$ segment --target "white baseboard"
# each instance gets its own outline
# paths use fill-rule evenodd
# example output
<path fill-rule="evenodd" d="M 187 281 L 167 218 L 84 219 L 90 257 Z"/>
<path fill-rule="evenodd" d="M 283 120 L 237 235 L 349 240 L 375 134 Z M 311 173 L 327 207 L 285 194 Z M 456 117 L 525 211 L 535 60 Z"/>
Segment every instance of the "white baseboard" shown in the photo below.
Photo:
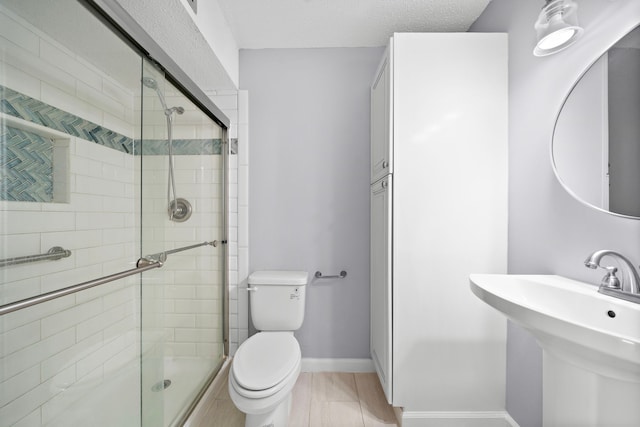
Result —
<path fill-rule="evenodd" d="M 510 417 L 508 413 L 500 411 L 472 412 L 434 412 L 402 411 L 402 415 L 401 423 L 402 427 L 518 427 L 517 423 Z"/>
<path fill-rule="evenodd" d="M 508 423 L 509 423 L 510 427 L 519 427 L 519 424 L 511 417 L 509 413 L 505 413 L 505 418 Z"/>
<path fill-rule="evenodd" d="M 354 359 L 344 358 L 340 359 L 332 358 L 302 358 L 301 372 L 353 372 L 351 373 L 375 372 L 375 368 L 371 359 Z"/>

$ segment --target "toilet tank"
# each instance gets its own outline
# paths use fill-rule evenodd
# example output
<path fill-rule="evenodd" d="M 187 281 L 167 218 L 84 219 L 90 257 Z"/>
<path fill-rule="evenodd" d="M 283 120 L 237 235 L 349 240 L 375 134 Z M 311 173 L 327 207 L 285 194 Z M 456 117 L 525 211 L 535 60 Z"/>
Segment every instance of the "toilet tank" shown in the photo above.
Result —
<path fill-rule="evenodd" d="M 295 331 L 301 327 L 305 312 L 305 289 L 308 282 L 308 272 L 302 271 L 256 271 L 248 277 L 249 288 L 250 310 L 254 327 L 260 331 Z"/>

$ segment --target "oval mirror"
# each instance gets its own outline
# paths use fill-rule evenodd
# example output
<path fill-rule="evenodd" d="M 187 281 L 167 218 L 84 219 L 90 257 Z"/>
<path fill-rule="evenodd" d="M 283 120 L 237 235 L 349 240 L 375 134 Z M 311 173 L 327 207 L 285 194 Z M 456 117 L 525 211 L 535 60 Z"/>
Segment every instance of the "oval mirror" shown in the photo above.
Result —
<path fill-rule="evenodd" d="M 561 183 L 572 195 L 585 204 L 619 216 L 640 219 L 640 27 L 637 27 L 613 46 L 591 66 L 579 80 L 568 96 L 558 116 L 553 136 L 552 157 L 555 173 Z"/>

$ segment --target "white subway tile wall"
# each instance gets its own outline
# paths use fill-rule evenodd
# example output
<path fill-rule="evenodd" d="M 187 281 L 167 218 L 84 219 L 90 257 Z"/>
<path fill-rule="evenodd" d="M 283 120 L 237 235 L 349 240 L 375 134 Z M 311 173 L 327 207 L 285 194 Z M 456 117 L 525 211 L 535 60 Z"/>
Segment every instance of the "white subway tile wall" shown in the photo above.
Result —
<path fill-rule="evenodd" d="M 71 407 L 81 406 L 84 398 L 99 386 L 109 382 L 119 368 L 128 364 L 135 367 L 139 350 L 135 278 L 118 281 L 3 316 L 0 321 L 0 407 L 0 417 L 3 425 L 55 422 L 60 420 Z M 92 168 L 75 167 L 71 172 L 72 188 L 70 203 L 59 207 L 65 211 L 57 212 L 45 209 L 46 203 L 31 203 L 28 210 L 21 210 L 22 203 L 4 202 L 1 206 L 3 220 L 0 224 L 3 258 L 47 252 L 50 247 L 60 245 L 72 251 L 72 256 L 61 260 L 11 266 L 2 270 L 2 303 L 67 286 L 133 267 L 138 251 L 135 226 L 124 218 L 135 215 L 136 199 L 124 189 L 135 182 L 135 158 L 85 140 L 70 138 L 70 165 L 90 163 Z M 90 195 L 80 193 L 90 189 Z"/>
<path fill-rule="evenodd" d="M 133 267 L 141 252 L 146 254 L 213 239 L 222 240 L 222 205 L 221 196 L 222 168 L 221 156 L 175 156 L 177 194 L 190 200 L 196 211 L 187 223 L 168 223 L 166 212 L 167 156 L 144 156 L 143 195 L 140 191 L 140 158 L 77 138 L 69 137 L 69 203 L 0 202 L 0 258 L 47 252 L 54 245 L 72 250 L 72 256 L 58 261 L 7 267 L 2 272 L 0 302 L 5 303 Z M 140 312 L 138 280 L 136 276 L 0 317 L 0 418 L 2 425 L 72 425 L 71 416 L 87 413 L 86 408 L 106 404 L 99 395 L 107 383 L 116 384 L 135 401 L 139 398 Z M 139 92 L 126 87 L 18 17 L 0 6 L 1 84 L 131 138 L 139 138 L 139 126 L 135 126 Z M 175 357 L 211 357 L 219 350 L 222 333 L 222 261 L 219 248 L 204 247 L 171 256 L 164 269 L 146 272 L 142 281 L 153 286 L 143 307 L 150 319 L 151 336 L 142 341 L 144 351 L 151 351 L 155 341 L 153 328 L 158 326 L 166 339 L 164 355 Z M 233 241 L 229 242 L 230 261 L 234 319 L 230 345 L 233 352 L 247 333 L 246 291 L 238 298 L 237 286 L 243 286 L 238 269 L 249 264 L 238 257 L 238 174 L 237 156 L 231 156 L 234 180 L 229 191 L 235 195 L 230 207 Z M 164 89 L 168 106 L 182 106 L 186 112 L 175 119 L 174 139 L 220 139 L 220 130 L 172 87 Z M 166 120 L 156 93 L 146 90 L 144 96 L 144 139 L 167 139 Z M 226 92 L 212 96 L 234 120 L 229 130 L 229 137 L 238 138 L 241 102 L 235 92 Z M 139 406 L 118 408 L 120 420 L 139 420 Z M 95 415 L 95 425 L 115 425 L 108 409 Z M 140 222 L 140 197 L 145 218 Z M 138 243 L 141 228 L 143 235 L 142 249 Z M 146 111 L 150 105 L 160 114 Z"/>
<path fill-rule="evenodd" d="M 237 244 L 238 250 L 238 269 L 237 274 L 239 286 L 238 301 L 238 339 L 239 345 L 248 338 L 249 326 L 249 307 L 248 302 L 247 281 L 249 274 L 249 146 L 249 95 L 247 90 L 239 90 L 238 95 L 238 119 L 237 131 L 238 145 L 238 177 L 237 185 L 238 205 L 238 240 Z"/>
<path fill-rule="evenodd" d="M 203 357 L 213 359 L 220 357 L 223 335 L 221 321 L 215 322 L 209 319 L 221 317 L 223 302 L 223 266 L 222 245 L 216 247 L 206 246 L 169 255 L 163 269 L 150 272 L 149 278 L 163 284 L 161 298 L 164 309 L 164 353 L 166 357 Z M 145 213 L 142 225 L 144 254 L 151 254 L 207 241 L 222 240 L 223 231 L 220 186 L 223 165 L 221 155 L 175 155 L 174 162 L 177 196 L 188 200 L 194 207 L 194 212 L 189 220 L 183 223 L 170 221 L 167 214 L 167 190 L 168 156 L 145 156 L 143 162 L 143 209 Z"/>
<path fill-rule="evenodd" d="M 0 7 L 0 43 L 3 47 L 4 56 L 0 57 L 0 64 L 3 68 L 1 84 L 36 99 L 100 125 L 107 127 L 129 137 L 134 137 L 134 124 L 133 117 L 134 103 L 133 88 L 125 87 L 66 48 L 7 9 Z"/>
<path fill-rule="evenodd" d="M 0 321 L 0 417 L 3 425 L 18 425 L 64 424 L 65 410 L 80 407 L 91 392 L 110 382 L 123 365 L 131 365 L 127 372 L 134 378 L 138 378 L 137 361 L 139 346 L 135 279 L 124 279 L 116 282 L 3 316 Z M 135 157 L 74 137 L 68 137 L 69 203 L 27 203 L 1 202 L 0 209 L 3 220 L 0 224 L 1 258 L 44 253 L 54 246 L 61 246 L 72 251 L 70 258 L 7 267 L 2 270 L 1 301 L 5 303 L 68 286 L 132 267 L 139 251 L 133 217 L 137 206 L 133 189 L 136 178 Z M 6 10 L 0 9 L 0 43 L 3 48 L 1 84 L 98 124 L 109 126 L 126 136 L 133 137 L 133 93 Z M 136 407 L 123 416 L 139 419 Z"/>
<path fill-rule="evenodd" d="M 238 139 L 238 153 L 229 157 L 229 181 L 228 185 L 229 197 L 228 222 L 229 222 L 228 239 L 229 269 L 229 320 L 230 324 L 229 339 L 229 349 L 230 355 L 234 354 L 238 347 L 248 336 L 248 324 L 249 320 L 247 287 L 248 269 L 248 149 L 249 145 L 248 132 L 248 91 L 219 91 L 207 93 L 210 97 L 230 120 L 229 138 Z M 241 213 L 246 218 L 246 222 L 242 222 Z"/>

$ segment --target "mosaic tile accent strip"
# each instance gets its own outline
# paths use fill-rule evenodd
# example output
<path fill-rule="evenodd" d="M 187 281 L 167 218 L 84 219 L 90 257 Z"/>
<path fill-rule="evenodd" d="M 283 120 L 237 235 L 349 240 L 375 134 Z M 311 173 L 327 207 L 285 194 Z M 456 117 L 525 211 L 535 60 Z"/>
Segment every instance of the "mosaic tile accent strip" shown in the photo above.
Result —
<path fill-rule="evenodd" d="M 6 114 L 90 141 L 106 147 L 130 154 L 161 155 L 168 155 L 168 150 L 167 140 L 143 140 L 140 148 L 140 142 L 72 114 L 30 97 L 7 87 L 0 85 L 0 111 Z M 179 155 L 212 155 L 221 154 L 221 139 L 174 139 L 174 154 Z M 233 138 L 231 142 L 231 154 L 237 154 L 237 139 Z"/>
<path fill-rule="evenodd" d="M 133 153 L 133 140 L 130 138 L 72 114 L 3 86 L 0 86 L 0 111 L 9 115 L 81 138 L 122 152 Z"/>
<path fill-rule="evenodd" d="M 0 151 L 0 200 L 35 202 L 53 202 L 53 141 L 33 133 L 9 127 L 3 127 L 0 140 L 4 142 Z"/>
<path fill-rule="evenodd" d="M 236 138 L 231 138 L 230 141 L 230 154 L 233 155 L 237 155 L 238 153 L 238 139 Z"/>
<path fill-rule="evenodd" d="M 204 139 L 200 140 L 194 139 L 173 139 L 173 152 L 177 155 L 221 155 L 221 139 Z M 136 154 L 142 153 L 144 155 L 168 155 L 168 140 L 142 140 L 140 150 L 139 141 L 136 141 L 135 148 Z"/>

